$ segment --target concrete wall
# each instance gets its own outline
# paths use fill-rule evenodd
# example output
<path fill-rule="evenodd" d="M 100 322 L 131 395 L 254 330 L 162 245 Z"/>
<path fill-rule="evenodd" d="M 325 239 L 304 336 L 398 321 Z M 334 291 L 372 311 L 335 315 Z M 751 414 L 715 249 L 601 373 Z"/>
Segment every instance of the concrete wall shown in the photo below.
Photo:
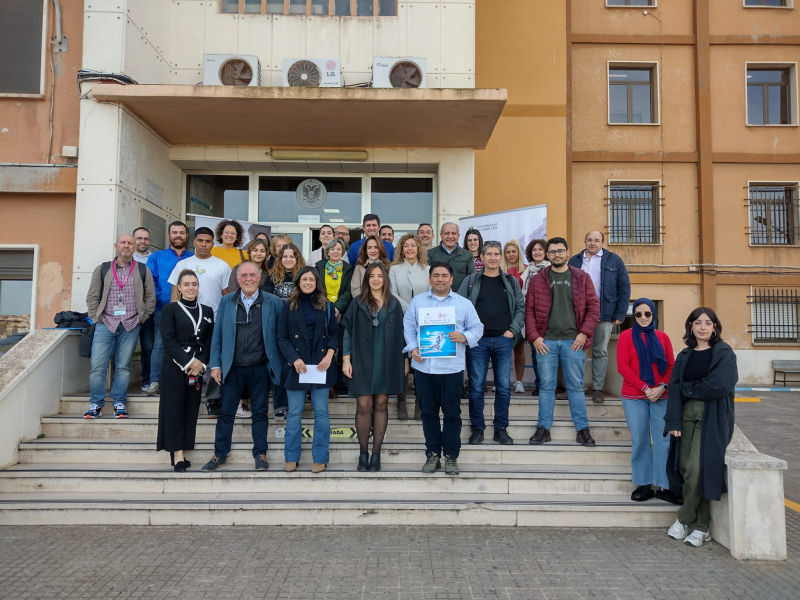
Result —
<path fill-rule="evenodd" d="M 398 3 L 398 17 L 361 17 L 257 15 L 220 14 L 218 2 L 211 0 L 87 0 L 86 14 L 87 40 L 84 63 L 91 68 L 123 72 L 142 83 L 196 84 L 202 81 L 203 53 L 257 54 L 261 63 L 263 85 L 282 85 L 283 58 L 340 58 L 347 85 L 370 81 L 373 55 L 426 57 L 429 88 L 475 88 L 475 2 L 431 0 Z M 113 52 L 103 51 L 111 45 Z"/>

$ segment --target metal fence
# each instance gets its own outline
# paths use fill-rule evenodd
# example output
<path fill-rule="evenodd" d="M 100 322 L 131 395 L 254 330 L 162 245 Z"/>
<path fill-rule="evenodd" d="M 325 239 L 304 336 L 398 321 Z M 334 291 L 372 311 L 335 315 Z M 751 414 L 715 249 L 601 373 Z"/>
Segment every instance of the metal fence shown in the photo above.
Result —
<path fill-rule="evenodd" d="M 752 322 L 749 326 L 749 330 L 753 335 L 754 342 L 761 343 L 800 343 L 800 322 L 798 318 L 798 309 L 800 305 L 800 299 L 797 288 L 754 288 L 748 299 L 751 306 Z"/>
<path fill-rule="evenodd" d="M 659 185 L 650 185 L 615 185 L 609 186 L 609 196 L 606 200 L 609 207 L 609 243 L 648 244 L 660 244 L 660 213 L 661 199 L 659 193 Z"/>
<path fill-rule="evenodd" d="M 750 186 L 747 203 L 749 207 L 749 232 L 752 245 L 796 245 L 798 241 L 798 201 L 797 188 L 792 186 Z"/>

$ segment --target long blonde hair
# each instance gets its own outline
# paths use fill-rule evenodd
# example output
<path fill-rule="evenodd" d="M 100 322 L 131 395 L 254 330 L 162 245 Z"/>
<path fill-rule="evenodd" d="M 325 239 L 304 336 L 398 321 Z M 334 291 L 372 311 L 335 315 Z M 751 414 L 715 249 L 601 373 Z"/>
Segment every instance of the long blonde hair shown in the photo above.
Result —
<path fill-rule="evenodd" d="M 403 249 L 405 244 L 409 239 L 413 239 L 417 246 L 417 263 L 422 267 L 428 266 L 427 252 L 423 250 L 421 242 L 416 234 L 408 233 L 401 237 L 396 247 L 395 257 L 392 263 L 394 266 L 404 262 L 405 258 Z"/>
<path fill-rule="evenodd" d="M 199 279 L 194 271 L 190 269 L 183 269 L 180 273 L 176 284 L 171 295 L 171 302 L 175 302 L 179 301 L 183 297 L 178 289 L 184 277 L 191 276 L 198 280 L 198 298 L 199 296 Z"/>
<path fill-rule="evenodd" d="M 502 264 L 501 266 L 504 272 L 508 272 L 510 266 L 516 268 L 520 273 L 524 270 L 523 253 L 520 245 L 516 239 L 512 239 L 503 246 L 503 253 Z M 514 246 L 517 250 L 518 253 L 517 264 L 509 264 L 506 258 L 506 249 L 510 246 Z"/>
<path fill-rule="evenodd" d="M 284 282 L 286 271 L 282 263 L 283 254 L 288 250 L 293 250 L 296 261 L 295 267 L 291 272 L 294 277 L 302 268 L 306 266 L 306 263 L 298 247 L 294 243 L 289 243 L 282 248 L 279 256 L 277 256 L 272 270 L 271 276 L 273 283 L 277 284 Z"/>

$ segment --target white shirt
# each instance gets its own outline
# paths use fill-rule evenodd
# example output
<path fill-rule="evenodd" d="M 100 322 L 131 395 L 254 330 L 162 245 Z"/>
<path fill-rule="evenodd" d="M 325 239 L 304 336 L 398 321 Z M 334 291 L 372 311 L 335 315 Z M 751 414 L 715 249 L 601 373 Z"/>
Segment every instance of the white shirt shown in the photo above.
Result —
<path fill-rule="evenodd" d="M 241 300 L 244 307 L 248 316 L 251 308 L 259 296 L 259 291 L 258 287 L 249 299 L 243 291 L 240 292 Z"/>
<path fill-rule="evenodd" d="M 602 279 L 601 260 L 604 250 L 602 249 L 592 257 L 586 250 L 582 254 L 582 261 L 581 270 L 589 274 L 598 297 L 599 299 L 601 296 Z"/>
<path fill-rule="evenodd" d="M 182 270 L 189 269 L 197 274 L 199 285 L 198 302 L 212 308 L 215 316 L 222 297 L 222 290 L 227 288 L 231 272 L 230 266 L 223 260 L 213 256 L 203 259 L 192 256 L 178 262 L 167 281 L 173 285 L 177 285 L 179 275 Z"/>

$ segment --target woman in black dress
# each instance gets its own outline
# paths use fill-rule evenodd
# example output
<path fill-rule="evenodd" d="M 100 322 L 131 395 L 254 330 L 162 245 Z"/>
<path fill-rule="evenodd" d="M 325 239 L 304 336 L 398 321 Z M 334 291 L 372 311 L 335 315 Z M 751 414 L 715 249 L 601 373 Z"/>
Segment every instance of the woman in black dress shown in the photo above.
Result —
<path fill-rule="evenodd" d="M 158 425 L 157 450 L 169 451 L 175 472 L 184 472 L 192 464 L 184 458 L 184 451 L 194 449 L 199 408 L 201 399 L 202 377 L 210 358 L 210 346 L 214 325 L 213 309 L 197 302 L 199 284 L 196 274 L 187 269 L 180 272 L 172 302 L 162 307 L 161 334 L 165 350 L 162 369 Z"/>
<path fill-rule="evenodd" d="M 342 321 L 342 326 L 345 330 L 343 354 L 343 372 L 350 380 L 350 390 L 357 398 L 356 426 L 360 448 L 358 471 L 381 471 L 380 455 L 382 443 L 388 424 L 387 396 L 405 392 L 405 377 L 408 371 L 408 364 L 402 352 L 405 342 L 403 330 L 403 312 L 401 304 L 391 293 L 388 273 L 380 261 L 366 265 L 363 288 L 359 297 L 354 298 Z M 374 434 L 371 460 L 367 450 L 371 426 Z"/>

